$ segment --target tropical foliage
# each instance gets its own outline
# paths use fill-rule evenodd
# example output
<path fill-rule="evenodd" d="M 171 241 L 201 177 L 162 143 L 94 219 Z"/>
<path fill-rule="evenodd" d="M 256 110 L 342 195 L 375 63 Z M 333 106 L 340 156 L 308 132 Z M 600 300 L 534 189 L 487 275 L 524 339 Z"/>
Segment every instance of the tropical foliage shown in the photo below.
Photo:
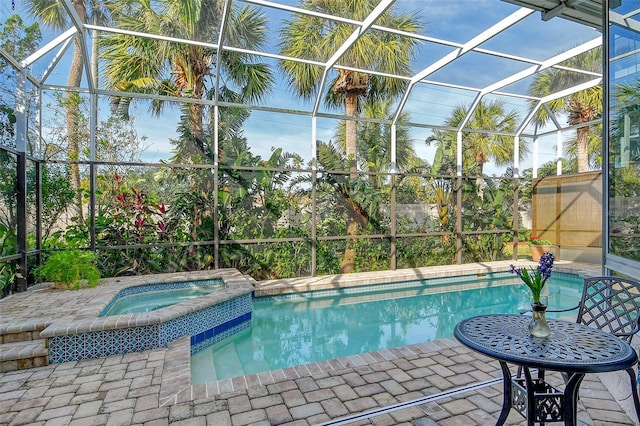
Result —
<path fill-rule="evenodd" d="M 44 264 L 33 270 L 36 278 L 45 280 L 54 283 L 56 287 L 60 288 L 76 290 L 84 287 L 94 287 L 99 283 L 100 277 L 100 272 L 95 264 L 96 257 L 94 253 L 86 251 L 76 250 L 66 250 L 51 254 Z"/>
<path fill-rule="evenodd" d="M 105 73 L 107 87 L 122 92 L 170 95 L 195 99 L 213 99 L 214 94 L 219 93 L 218 99 L 229 102 L 252 102 L 264 97 L 274 80 L 267 64 L 253 62 L 252 56 L 227 50 L 220 58 L 215 49 L 198 45 L 185 45 L 171 41 L 153 40 L 125 34 L 111 34 L 101 39 L 101 55 L 108 64 Z M 163 0 L 152 3 L 144 1 L 115 0 L 113 4 L 114 20 L 120 28 L 140 32 L 146 32 L 179 39 L 209 41 L 218 39 L 222 21 L 222 3 L 214 0 L 200 0 L 187 2 L 176 0 Z M 201 163 L 213 160 L 215 144 L 207 127 L 213 124 L 215 113 L 212 108 L 196 103 L 182 104 L 182 139 L 175 141 L 179 155 Z M 240 9 L 232 8 L 229 20 L 228 42 L 249 49 L 259 48 L 264 40 L 266 29 L 266 18 L 255 8 L 245 6 Z M 120 113 L 126 116 L 131 98 L 117 97 L 112 101 Z M 150 110 L 156 114 L 160 113 L 165 105 L 161 100 L 150 102 Z"/>
<path fill-rule="evenodd" d="M 468 106 L 460 105 L 426 143 L 437 147 L 433 164 L 418 155 L 409 133 L 408 114 L 395 115 L 398 97 L 407 88 L 406 80 L 386 76 L 395 73 L 408 76 L 416 39 L 400 35 L 421 28 L 415 17 L 388 9 L 377 23 L 399 31 L 386 35 L 372 27 L 344 52 L 329 72 L 326 88 L 319 85 L 325 69 L 311 63 L 315 60 L 327 61 L 354 31 L 351 24 L 298 13 L 283 29 L 279 54 L 309 59 L 304 62 L 281 60 L 281 69 L 293 93 L 307 99 L 320 99 L 328 109 L 342 110 L 332 140 L 316 140 L 316 162 L 306 165 L 301 156 L 278 147 L 260 156 L 243 131 L 251 110 L 239 106 L 265 101 L 274 83 L 276 70 L 242 51 L 263 49 L 268 26 L 267 17 L 255 6 L 222 9 L 223 1 L 137 0 L 87 1 L 72 2 L 82 20 L 111 23 L 124 32 L 100 33 L 92 47 L 100 50 L 100 86 L 119 94 L 109 99 L 113 114 L 102 114 L 91 133 L 89 96 L 72 90 L 55 95 L 48 119 L 42 175 L 28 171 L 29 197 L 34 197 L 37 179 L 42 181 L 42 231 L 45 258 L 56 259 L 57 253 L 91 254 L 103 277 L 224 267 L 236 268 L 259 279 L 422 266 L 505 259 L 507 242 L 514 240 L 513 222 L 518 220 L 514 205 L 513 141 L 518 115 L 496 100 L 482 100 L 469 116 Z M 178 117 L 171 160 L 158 164 L 143 163 L 139 156 L 149 140 L 137 134 L 132 102 L 143 104 L 157 118 L 170 111 Z M 15 254 L 15 156 L 9 151 L 0 151 L 0 199 L 6 219 L 0 220 L 0 257 Z M 351 19 L 361 19 L 377 6 L 376 0 L 302 0 L 301 6 L 319 13 L 349 12 Z M 33 13 L 50 26 L 70 25 L 60 20 L 60 1 L 31 0 Z M 13 138 L 13 106 L 1 104 L 0 132 Z M 76 47 L 68 82 L 79 88 L 83 72 L 75 67 L 83 52 Z M 462 174 L 457 175 L 455 129 L 463 127 Z M 0 286 L 14 279 L 14 263 L 5 261 L 0 269 Z M 507 168 L 503 176 L 486 176 L 486 164 L 496 164 Z M 214 47 L 223 35 L 235 49 L 219 51 Z M 92 157 L 98 161 L 77 169 L 78 160 Z M 156 34 L 158 39 L 133 36 L 129 32 Z M 24 30 L 27 45 L 39 35 Z M 519 148 L 521 159 L 528 153 L 523 139 Z M 178 39 L 199 41 L 194 44 L 177 43 Z M 35 216 L 36 199 L 28 199 Z M 260 139 L 261 148 L 272 141 Z M 380 71 L 371 74 L 353 69 Z M 88 145 L 94 135 L 96 146 Z"/>

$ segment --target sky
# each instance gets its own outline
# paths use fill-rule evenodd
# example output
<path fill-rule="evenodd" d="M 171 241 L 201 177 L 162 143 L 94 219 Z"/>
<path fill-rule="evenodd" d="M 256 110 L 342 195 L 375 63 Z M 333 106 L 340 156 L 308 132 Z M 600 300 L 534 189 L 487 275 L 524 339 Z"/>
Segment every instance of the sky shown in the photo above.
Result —
<path fill-rule="evenodd" d="M 398 12 L 414 14 L 423 24 L 419 33 L 423 36 L 465 43 L 520 8 L 500 0 L 397 0 L 394 6 Z M 505 32 L 482 44 L 482 48 L 510 55 L 542 60 L 599 36 L 598 31 L 558 18 L 543 22 L 540 13 L 535 12 Z M 288 114 L 254 111 L 243 129 L 253 154 L 268 158 L 274 146 L 290 152 L 297 152 L 308 160 L 311 155 L 311 117 Z M 428 80 L 468 87 L 482 88 L 531 65 L 514 60 L 498 59 L 482 53 L 470 52 L 451 64 L 428 76 Z M 410 113 L 411 122 L 442 125 L 454 106 L 470 103 L 475 93 L 464 90 L 432 85 L 418 85 L 411 93 L 404 109 Z M 180 112 L 176 109 L 168 109 L 161 118 L 151 117 L 146 110 L 147 104 L 137 103 L 133 108 L 139 135 L 147 138 L 149 149 L 143 155 L 143 160 L 154 162 L 167 159 L 172 147 L 168 139 L 176 137 L 176 124 Z M 289 90 L 275 60 L 263 58 L 275 71 L 276 85 L 263 103 L 271 107 L 311 111 L 314 103 L 301 100 Z M 426 41 L 418 43 L 412 67 L 413 72 L 420 71 L 452 51 L 452 47 Z M 266 13 L 270 30 L 265 50 L 275 54 L 278 50 L 278 29 L 291 14 L 264 7 L 258 7 Z M 427 128 L 413 127 L 410 132 L 416 153 L 431 163 L 435 148 L 426 146 L 423 141 L 432 134 Z M 317 138 L 326 141 L 333 139 L 338 120 L 318 118 Z M 541 139 L 540 164 L 555 158 L 556 137 Z M 53 84 L 64 84 L 66 76 L 65 62 L 70 58 L 70 49 L 46 82 Z M 504 98 L 506 108 L 526 113 L 527 100 L 516 98 Z M 512 93 L 525 94 L 532 79 L 525 79 L 502 90 Z M 0 19 L 4 20 L 13 13 L 11 0 L 0 0 Z M 54 56 L 54 51 L 33 66 L 32 73 L 40 75 Z M 15 0 L 16 9 L 27 23 L 33 20 L 24 11 L 25 0 Z M 278 3 L 294 6 L 299 2 L 291 0 L 279 0 Z M 531 157 L 521 163 L 521 170 L 531 165 Z M 52 38 L 51 31 L 45 31 L 45 42 Z M 331 111 L 322 106 L 319 111 L 338 113 L 342 111 Z"/>

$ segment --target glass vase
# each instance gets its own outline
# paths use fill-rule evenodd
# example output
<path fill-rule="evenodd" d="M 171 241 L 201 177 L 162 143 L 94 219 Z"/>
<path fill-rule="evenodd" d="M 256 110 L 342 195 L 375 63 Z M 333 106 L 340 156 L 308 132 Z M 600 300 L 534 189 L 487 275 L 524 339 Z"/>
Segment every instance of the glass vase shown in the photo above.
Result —
<path fill-rule="evenodd" d="M 550 328 L 546 320 L 546 313 L 547 305 L 542 303 L 532 303 L 532 317 L 531 321 L 528 326 L 530 334 L 534 337 L 548 337 L 551 333 Z"/>

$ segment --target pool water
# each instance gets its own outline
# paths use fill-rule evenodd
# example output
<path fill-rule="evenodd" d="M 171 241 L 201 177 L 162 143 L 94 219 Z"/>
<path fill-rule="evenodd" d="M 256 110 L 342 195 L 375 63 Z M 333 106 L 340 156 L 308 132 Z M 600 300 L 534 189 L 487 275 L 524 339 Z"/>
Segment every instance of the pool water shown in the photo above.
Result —
<path fill-rule="evenodd" d="M 192 384 L 202 383 L 374 351 L 452 337 L 455 325 L 464 318 L 487 313 L 518 313 L 530 308 L 530 293 L 524 284 L 511 274 L 493 274 L 485 278 L 475 279 L 474 283 L 461 286 L 408 283 L 406 288 L 397 288 L 383 292 L 354 290 L 311 292 L 294 295 L 253 298 L 252 327 L 191 356 Z M 555 274 L 547 283 L 550 290 L 549 309 L 564 309 L 576 306 L 580 299 L 583 283 L 583 279 L 567 274 Z"/>
<path fill-rule="evenodd" d="M 108 310 L 104 312 L 101 316 L 107 316 L 137 313 L 150 312 L 188 300 L 198 297 L 204 296 L 224 288 L 224 285 L 208 285 L 200 287 L 195 286 L 191 287 L 162 290 L 150 291 L 119 297 Z"/>

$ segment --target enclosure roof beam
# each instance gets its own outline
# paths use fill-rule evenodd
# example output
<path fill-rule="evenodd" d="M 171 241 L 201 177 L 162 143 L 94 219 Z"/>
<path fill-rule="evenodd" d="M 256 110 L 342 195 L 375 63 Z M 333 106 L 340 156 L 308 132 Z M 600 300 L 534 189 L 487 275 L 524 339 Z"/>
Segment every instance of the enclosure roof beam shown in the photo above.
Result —
<path fill-rule="evenodd" d="M 640 23 L 635 19 L 630 19 L 634 16 L 640 14 L 640 9 L 636 9 L 624 15 L 618 13 L 611 10 L 609 12 L 609 21 L 618 25 L 622 27 L 626 27 L 636 32 L 640 32 Z"/>
<path fill-rule="evenodd" d="M 97 89 L 96 93 L 100 95 L 111 96 L 131 97 L 145 99 L 175 102 L 181 102 L 187 104 L 214 105 L 260 111 L 264 111 L 306 116 L 312 116 L 312 112 L 277 107 L 273 107 L 258 105 L 250 105 L 231 102 L 192 98 L 188 97 L 179 97 L 149 93 L 142 93 Z M 350 117 L 343 114 L 339 114 L 320 112 L 316 116 L 339 120 L 351 119 L 355 121 L 380 123 L 383 124 L 391 124 L 391 120 L 386 118 L 376 119 L 361 117 Z M 64 86 L 50 85 L 44 84 L 42 88 L 48 90 L 59 90 L 64 91 L 70 89 Z M 87 88 L 75 88 L 75 91 L 82 93 L 88 93 Z"/>
<path fill-rule="evenodd" d="M 485 94 L 490 93 L 537 73 L 585 52 L 589 51 L 602 45 L 602 37 L 597 37 L 589 41 L 551 58 L 536 66 L 532 66 L 482 89 L 482 93 Z"/>
<path fill-rule="evenodd" d="M 565 132 L 588 126 L 596 125 L 602 123 L 602 118 L 597 118 L 599 119 L 592 120 L 588 122 L 580 123 L 574 125 L 562 127 L 557 129 L 554 129 L 543 132 L 536 133 L 535 135 L 529 134 L 522 135 L 526 137 L 531 137 L 535 136 L 540 137 L 551 135 L 551 134 L 555 134 L 559 131 Z"/>
<path fill-rule="evenodd" d="M 376 7 L 359 26 L 359 27 L 355 29 L 345 42 L 336 51 L 326 63 L 326 69 L 333 67 L 342 55 L 354 44 L 355 44 L 360 37 L 369 30 L 375 21 L 381 15 L 396 1 L 394 0 L 382 0 Z"/>
<path fill-rule="evenodd" d="M 23 68 L 16 58 L 0 46 L 0 56 L 4 58 L 9 64 L 17 70 L 25 73 L 27 79 L 33 83 L 37 85 L 39 84 L 38 79 L 34 76 L 27 70 Z"/>
<path fill-rule="evenodd" d="M 357 26 L 361 25 L 361 22 L 348 18 L 300 8 L 294 6 L 290 6 L 265 0 L 243 0 L 247 3 L 249 3 L 294 13 L 302 14 Z M 370 28 L 394 34 L 413 38 L 417 40 L 457 48 L 462 48 L 465 44 L 444 39 L 434 37 L 422 34 L 418 34 L 409 32 L 374 24 Z M 471 49 L 476 52 L 498 57 L 534 64 L 541 62 L 533 59 L 483 48 L 477 46 Z"/>
<path fill-rule="evenodd" d="M 222 59 L 222 52 L 224 44 L 224 38 L 226 33 L 228 21 L 230 13 L 231 5 L 231 0 L 225 0 L 218 42 L 219 49 L 217 50 L 216 61 L 216 70 L 215 83 L 214 87 L 215 93 L 214 99 L 217 101 L 219 97 L 220 75 L 220 71 Z"/>
<path fill-rule="evenodd" d="M 216 50 L 220 50 L 220 44 L 186 39 L 175 37 L 140 32 L 91 24 L 87 24 L 85 28 L 111 33 L 120 34 L 157 40 L 181 44 L 197 46 L 209 48 Z M 225 46 L 224 50 L 266 57 L 272 59 L 285 60 L 311 64 L 313 65 L 324 66 L 325 62 L 290 57 L 266 52 L 262 52 L 230 46 Z"/>
<path fill-rule="evenodd" d="M 7 62 L 15 68 L 21 72 L 23 68 L 17 59 L 16 59 L 7 51 L 1 46 L 0 47 L 0 56 L 1 56 L 7 60 Z"/>
<path fill-rule="evenodd" d="M 86 24 L 87 28 L 106 32 L 122 34 L 149 38 L 172 42 L 201 46 L 216 49 L 220 48 L 218 44 L 203 42 L 138 32 L 90 24 Z M 325 63 L 315 60 L 297 58 L 266 52 L 261 52 L 229 46 L 225 46 L 225 50 L 241 53 L 256 55 L 272 59 L 291 61 L 324 67 Z M 398 75 L 376 71 L 367 70 L 360 68 L 339 65 L 335 65 L 335 69 L 342 69 L 371 74 L 383 77 L 395 78 L 410 81 L 412 77 Z M 478 88 L 455 84 L 428 80 L 422 80 L 421 83 L 430 84 L 439 86 L 479 92 Z M 496 92 L 496 94 L 513 97 L 532 99 L 537 99 L 531 96 L 507 92 Z M 564 67 L 554 66 L 554 68 L 562 68 L 577 72 L 585 72 L 582 70 L 572 69 L 568 67 Z M 542 61 L 533 61 L 529 60 L 528 62 L 542 64 Z"/>
<path fill-rule="evenodd" d="M 533 13 L 532 9 L 521 8 L 515 12 L 481 33 L 459 48 L 455 50 L 413 76 L 411 80 L 411 84 L 415 84 L 429 75 L 438 70 L 455 59 L 470 51 L 475 47 L 485 42 Z"/>
<path fill-rule="evenodd" d="M 329 14 L 287 5 L 264 0 L 244 0 L 244 2 L 290 12 L 297 13 L 320 18 L 350 24 L 356 26 L 360 26 L 362 22 L 352 19 Z"/>
<path fill-rule="evenodd" d="M 464 128 L 472 117 L 475 110 L 477 106 L 478 106 L 482 99 L 483 95 L 482 93 L 478 93 L 476 97 L 474 99 L 471 106 L 469 108 L 465 117 L 461 121 L 458 126 L 457 130 L 462 132 Z"/>
<path fill-rule="evenodd" d="M 542 104 L 542 105 L 549 117 L 553 122 L 556 127 L 559 131 L 562 127 L 556 115 L 551 109 L 548 105 L 547 103 Z"/>
<path fill-rule="evenodd" d="M 539 102 L 532 108 L 531 108 L 527 115 L 520 125 L 516 130 L 516 135 L 520 137 L 530 122 L 535 116 L 540 108 L 542 104 Z"/>
<path fill-rule="evenodd" d="M 393 122 L 395 124 L 404 108 L 414 86 L 423 79 L 450 63 L 479 45 L 485 42 L 533 13 L 533 10 L 526 8 L 521 8 L 481 33 L 463 45 L 444 56 L 413 76 L 410 81 L 409 85 L 405 91 L 397 109 L 394 115 Z"/>
<path fill-rule="evenodd" d="M 115 28 L 106 27 L 92 24 L 87 24 L 85 28 L 107 32 L 147 38 L 152 39 L 176 43 L 190 45 L 199 46 L 217 50 L 221 47 L 217 44 L 174 37 L 165 36 Z M 262 52 L 230 46 L 225 46 L 224 49 L 228 51 L 243 53 L 270 58 L 273 59 L 294 61 L 304 63 L 321 66 L 325 66 L 325 62 L 290 57 L 266 52 Z"/>
<path fill-rule="evenodd" d="M 48 53 L 57 47 L 62 43 L 69 40 L 78 33 L 78 29 L 76 27 L 72 27 L 61 34 L 29 56 L 20 62 L 22 67 L 28 67 Z"/>
<path fill-rule="evenodd" d="M 67 51 L 73 40 L 72 38 L 67 38 L 69 39 L 65 40 L 62 46 L 56 54 L 53 59 L 49 64 L 40 79 L 41 84 L 42 83 L 47 80 L 48 77 L 55 68 L 66 51 Z"/>
<path fill-rule="evenodd" d="M 116 28 L 107 27 L 93 24 L 87 24 L 84 26 L 88 29 L 96 30 L 113 33 L 145 38 L 190 45 L 218 49 L 218 45 L 212 43 L 204 42 L 173 37 L 147 33 Z M 259 52 L 252 52 L 257 54 Z"/>
<path fill-rule="evenodd" d="M 602 78 L 596 78 L 586 82 L 554 93 L 541 98 L 541 102 L 546 103 L 551 101 L 557 99 L 568 96 L 573 94 L 596 86 L 602 83 Z"/>
<path fill-rule="evenodd" d="M 91 71 L 89 59 L 90 57 L 86 42 L 86 37 L 85 24 L 82 19 L 78 14 L 70 0 L 62 0 L 62 4 L 67 12 L 74 25 L 82 37 L 80 39 L 80 47 L 82 52 L 83 64 L 88 84 L 91 91 L 95 90 L 96 86 L 93 80 L 93 74 Z"/>
<path fill-rule="evenodd" d="M 541 98 L 528 114 L 519 127 L 516 133 L 520 134 L 533 118 L 533 117 L 541 107 L 545 109 L 549 117 L 554 124 L 557 130 L 567 130 L 560 125 L 554 112 L 548 107 L 547 103 L 553 100 L 572 95 L 573 94 L 596 86 L 602 83 L 602 78 L 597 78 L 590 81 L 566 89 Z M 586 123 L 580 123 L 581 128 Z"/>
<path fill-rule="evenodd" d="M 561 0 L 561 3 L 557 6 L 552 9 L 544 11 L 541 12 L 541 17 L 543 21 L 547 21 L 561 15 L 567 8 L 568 4 L 567 5 L 568 2 L 564 0 Z"/>
<path fill-rule="evenodd" d="M 85 28 L 109 32 L 142 37 L 211 48 L 218 50 L 220 45 L 211 43 L 145 33 L 90 24 L 85 24 Z M 325 67 L 324 62 L 292 57 L 266 52 L 261 52 L 229 46 L 225 46 L 226 50 L 260 56 L 273 59 L 291 61 Z M 490 50 L 471 47 L 471 50 L 481 53 L 507 58 L 542 66 L 549 61 L 540 61 L 504 54 Z M 348 70 L 410 81 L 416 77 L 403 76 L 358 68 L 339 65 L 335 65 L 334 68 Z M 271 2 L 259 0 L 249 0 L 250 3 L 269 6 L 284 10 L 292 10 L 298 12 L 304 11 L 311 15 L 329 18 L 331 16 L 283 5 L 277 5 Z M 478 92 L 482 89 L 426 80 L 422 79 L 422 83 Z M 444 41 L 414 34 L 406 34 L 419 39 L 428 39 L 432 41 L 450 45 L 455 45 L 462 49 L 464 45 L 457 43 L 448 43 Z M 594 75 L 598 74 L 578 69 L 552 64 L 552 68 L 563 69 L 574 72 Z M 493 92 L 499 95 L 512 97 L 529 98 L 528 96 L 514 93 L 502 92 Z M 400 33 L 391 29 L 374 25 L 370 27 Z M 356 21 L 335 17 L 337 21 L 352 22 Z M 433 71 L 440 68 L 436 67 Z"/>

